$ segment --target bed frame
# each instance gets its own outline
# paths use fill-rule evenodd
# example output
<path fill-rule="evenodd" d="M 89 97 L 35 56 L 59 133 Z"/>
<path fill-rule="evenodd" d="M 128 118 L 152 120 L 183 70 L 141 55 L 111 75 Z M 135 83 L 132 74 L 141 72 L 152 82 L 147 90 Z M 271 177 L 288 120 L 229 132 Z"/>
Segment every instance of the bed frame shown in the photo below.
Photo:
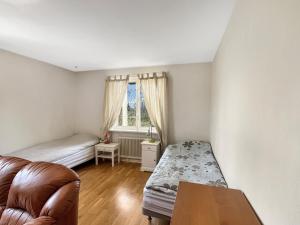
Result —
<path fill-rule="evenodd" d="M 152 220 L 152 216 L 153 217 L 169 221 L 171 220 L 171 218 L 165 215 L 160 214 L 144 208 L 142 210 L 144 215 L 147 216 L 148 216 L 148 220 L 150 221 Z"/>
<path fill-rule="evenodd" d="M 153 207 L 147 207 L 146 203 L 143 207 L 142 211 L 145 216 L 148 216 L 149 221 L 153 217 L 168 220 L 170 220 L 172 215 L 172 212 L 170 212 L 170 208 L 166 208 L 168 211 L 168 212 L 166 216 L 163 210 L 161 212 L 154 210 L 156 211 L 151 211 L 155 208 L 151 209 Z M 217 163 L 216 159 L 211 148 L 209 145 L 212 156 L 210 160 L 213 160 Z M 227 187 L 227 185 L 223 175 L 219 167 L 220 173 L 220 178 L 221 176 L 223 180 L 224 179 L 225 186 Z M 168 162 L 169 158 L 165 158 L 166 162 Z M 145 190 L 144 193 L 144 200 L 142 201 L 145 201 Z M 164 155 L 163 155 L 161 159 L 164 158 Z M 159 168 L 163 170 L 165 168 Z M 163 153 L 166 154 L 166 151 Z M 165 209 L 164 207 L 160 207 L 163 208 Z M 162 161 L 158 162 L 161 163 L 161 162 Z M 150 198 L 149 202 L 151 200 Z M 156 200 L 159 201 L 159 199 Z M 208 144 L 210 143 L 205 143 Z M 206 162 L 201 162 L 204 163 Z M 171 203 L 174 201 L 170 202 Z M 203 152 L 202 154 L 204 154 Z M 192 182 L 191 180 L 190 182 Z M 161 206 L 157 206 L 159 207 Z M 206 155 L 206 152 L 205 153 Z M 151 177 L 150 178 L 151 180 Z"/>
<path fill-rule="evenodd" d="M 95 158 L 95 146 L 91 146 L 86 148 L 85 148 L 74 154 L 68 156 L 64 158 L 54 161 L 52 162 L 55 163 L 61 164 L 67 167 L 72 168 L 83 163 Z"/>

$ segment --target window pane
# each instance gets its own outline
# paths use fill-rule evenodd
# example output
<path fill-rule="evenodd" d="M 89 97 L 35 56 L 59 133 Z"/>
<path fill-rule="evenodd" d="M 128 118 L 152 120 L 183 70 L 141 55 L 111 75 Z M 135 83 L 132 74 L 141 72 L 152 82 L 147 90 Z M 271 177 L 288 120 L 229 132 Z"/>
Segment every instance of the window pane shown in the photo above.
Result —
<path fill-rule="evenodd" d="M 136 92 L 136 83 L 129 83 L 128 86 L 127 94 L 128 98 L 127 110 L 128 126 L 136 126 Z"/>
<path fill-rule="evenodd" d="M 136 83 L 129 83 L 127 89 L 126 97 L 124 99 L 123 106 L 121 110 L 121 112 L 118 119 L 118 126 L 136 126 Z"/>
<path fill-rule="evenodd" d="M 142 91 L 140 95 L 141 97 L 141 126 L 144 127 L 149 127 L 151 123 L 150 120 L 148 113 L 145 106 L 144 97 Z"/>

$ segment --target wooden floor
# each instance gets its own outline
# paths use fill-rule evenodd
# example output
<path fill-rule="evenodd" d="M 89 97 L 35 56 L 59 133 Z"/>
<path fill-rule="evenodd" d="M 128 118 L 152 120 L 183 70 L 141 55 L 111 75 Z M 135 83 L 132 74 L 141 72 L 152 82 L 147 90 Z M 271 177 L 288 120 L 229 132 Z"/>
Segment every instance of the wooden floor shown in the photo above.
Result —
<path fill-rule="evenodd" d="M 128 163 L 122 163 L 112 168 L 110 163 L 107 161 L 96 166 L 92 163 L 88 163 L 74 169 L 79 175 L 81 180 L 81 184 L 79 206 L 79 225 L 150 225 L 166 225 L 170 223 L 157 219 L 153 219 L 151 223 L 148 221 L 147 217 L 142 214 L 142 206 L 143 188 L 150 174 L 150 173 L 140 171 L 140 164 Z"/>

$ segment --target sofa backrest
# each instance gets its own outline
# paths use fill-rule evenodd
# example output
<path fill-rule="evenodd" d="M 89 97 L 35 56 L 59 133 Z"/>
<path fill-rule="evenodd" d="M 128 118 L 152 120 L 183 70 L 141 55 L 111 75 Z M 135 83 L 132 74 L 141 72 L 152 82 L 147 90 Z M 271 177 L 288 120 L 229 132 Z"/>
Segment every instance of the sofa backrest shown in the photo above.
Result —
<path fill-rule="evenodd" d="M 58 225 L 77 225 L 78 200 L 80 182 L 78 175 L 73 171 L 61 165 L 44 162 L 33 162 L 11 157 L 0 157 L 0 224 L 24 224 L 41 217 L 46 218 L 54 223 Z"/>

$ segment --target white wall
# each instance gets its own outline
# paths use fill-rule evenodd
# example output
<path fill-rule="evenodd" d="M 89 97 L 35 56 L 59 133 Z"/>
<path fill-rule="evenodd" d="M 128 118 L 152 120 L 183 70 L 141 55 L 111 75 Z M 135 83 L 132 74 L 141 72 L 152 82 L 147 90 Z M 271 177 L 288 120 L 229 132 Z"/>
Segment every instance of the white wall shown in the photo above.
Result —
<path fill-rule="evenodd" d="M 300 224 L 300 68 L 299 58 L 300 50 L 300 0 L 239 0 L 237 4 L 213 66 L 211 141 L 217 158 L 228 183 L 232 187 L 242 189 L 246 194 L 264 223 L 271 225 L 293 225 Z"/>
<path fill-rule="evenodd" d="M 86 132 L 101 135 L 103 112 L 104 82 L 107 76 L 116 74 L 139 73 L 143 72 L 164 71 L 168 72 L 168 84 L 169 90 L 168 94 L 169 108 L 169 137 L 170 143 L 190 138 L 208 140 L 209 136 L 210 87 L 211 77 L 211 64 L 189 64 L 115 70 L 111 70 L 75 73 L 44 63 L 1 50 L 0 51 L 0 154 L 6 153 L 38 143 L 70 135 L 75 132 Z"/>
<path fill-rule="evenodd" d="M 43 63 L 8 52 L 0 50 L 0 154 L 26 147 L 44 141 L 66 136 L 72 134 L 74 130 L 75 88 L 75 77 L 74 73 Z"/>
<path fill-rule="evenodd" d="M 112 70 L 85 72 L 77 73 L 77 107 L 76 128 L 78 132 L 89 132 L 98 135 L 102 134 L 100 131 L 102 127 L 103 111 L 104 82 L 107 76 L 111 75 L 132 73 L 131 74 L 146 72 L 165 71 L 168 73 L 168 81 L 169 121 L 169 143 L 191 138 L 209 140 L 210 95 L 211 73 L 211 64 L 206 64 L 193 64 L 175 65 L 141 68 L 137 68 L 117 70 Z"/>

